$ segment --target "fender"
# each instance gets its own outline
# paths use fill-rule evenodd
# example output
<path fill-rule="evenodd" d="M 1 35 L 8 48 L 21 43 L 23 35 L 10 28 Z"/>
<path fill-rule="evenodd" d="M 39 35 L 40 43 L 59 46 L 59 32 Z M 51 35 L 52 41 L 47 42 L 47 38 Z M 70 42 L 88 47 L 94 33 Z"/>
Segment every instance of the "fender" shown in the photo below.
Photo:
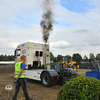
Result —
<path fill-rule="evenodd" d="M 48 73 L 49 74 L 51 78 L 58 78 L 59 76 L 57 72 L 53 69 L 48 70 L 47 68 L 47 70 L 43 70 L 40 76 L 41 79 L 43 73 Z"/>

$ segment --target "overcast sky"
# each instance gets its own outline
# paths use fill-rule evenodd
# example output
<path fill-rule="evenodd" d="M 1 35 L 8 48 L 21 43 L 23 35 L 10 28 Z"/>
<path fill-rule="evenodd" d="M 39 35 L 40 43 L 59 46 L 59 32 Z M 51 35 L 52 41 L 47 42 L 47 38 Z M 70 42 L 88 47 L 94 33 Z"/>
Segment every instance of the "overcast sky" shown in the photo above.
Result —
<path fill-rule="evenodd" d="M 99 53 L 100 51 L 100 0 L 53 0 L 54 2 L 54 6 L 53 11 L 55 15 L 54 20 L 55 18 L 56 22 L 53 27 L 53 31 L 50 34 L 48 42 L 50 45 L 50 50 L 56 57 L 58 54 L 65 55 L 72 55 L 75 53 L 80 53 L 82 56 L 87 55 L 89 58 L 89 54 L 92 53 L 95 55 Z M 33 42 L 44 43 L 42 38 L 42 34 L 40 26 L 40 24 L 42 17 L 43 10 L 42 7 L 43 0 L 0 0 L 0 55 L 2 54 L 13 55 L 16 48 L 20 43 L 23 43 L 29 41 Z"/>

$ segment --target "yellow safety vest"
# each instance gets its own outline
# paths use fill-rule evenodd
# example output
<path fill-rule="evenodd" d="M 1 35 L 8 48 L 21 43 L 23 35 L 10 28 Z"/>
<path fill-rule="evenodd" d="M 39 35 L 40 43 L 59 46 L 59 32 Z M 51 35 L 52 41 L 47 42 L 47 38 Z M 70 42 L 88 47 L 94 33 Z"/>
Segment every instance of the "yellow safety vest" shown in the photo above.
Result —
<path fill-rule="evenodd" d="M 24 63 L 21 61 L 19 62 L 17 62 L 15 66 L 15 78 L 18 78 L 19 73 L 21 69 L 21 63 Z M 25 78 L 26 73 L 24 69 L 20 77 L 21 78 Z"/>

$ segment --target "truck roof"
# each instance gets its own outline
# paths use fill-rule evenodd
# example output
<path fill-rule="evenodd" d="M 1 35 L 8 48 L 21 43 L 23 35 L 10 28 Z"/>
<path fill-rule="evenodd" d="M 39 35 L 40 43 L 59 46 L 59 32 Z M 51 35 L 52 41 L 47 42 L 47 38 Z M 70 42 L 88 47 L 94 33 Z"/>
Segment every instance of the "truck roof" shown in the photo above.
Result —
<path fill-rule="evenodd" d="M 25 43 L 22 43 L 18 45 L 17 48 L 20 48 L 27 45 L 28 43 L 31 44 L 32 43 L 33 44 L 43 45 L 42 43 L 35 43 L 35 42 L 25 42 Z M 48 45 L 47 43 L 46 45 Z M 44 45 L 45 45 L 45 44 Z"/>

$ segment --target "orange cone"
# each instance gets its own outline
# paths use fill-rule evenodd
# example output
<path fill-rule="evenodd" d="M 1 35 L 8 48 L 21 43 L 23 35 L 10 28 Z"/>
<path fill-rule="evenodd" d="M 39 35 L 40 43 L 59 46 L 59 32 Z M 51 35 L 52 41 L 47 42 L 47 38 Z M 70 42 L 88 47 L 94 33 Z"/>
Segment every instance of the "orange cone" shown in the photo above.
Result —
<path fill-rule="evenodd" d="M 23 99 L 25 99 L 25 96 L 23 91 Z"/>

